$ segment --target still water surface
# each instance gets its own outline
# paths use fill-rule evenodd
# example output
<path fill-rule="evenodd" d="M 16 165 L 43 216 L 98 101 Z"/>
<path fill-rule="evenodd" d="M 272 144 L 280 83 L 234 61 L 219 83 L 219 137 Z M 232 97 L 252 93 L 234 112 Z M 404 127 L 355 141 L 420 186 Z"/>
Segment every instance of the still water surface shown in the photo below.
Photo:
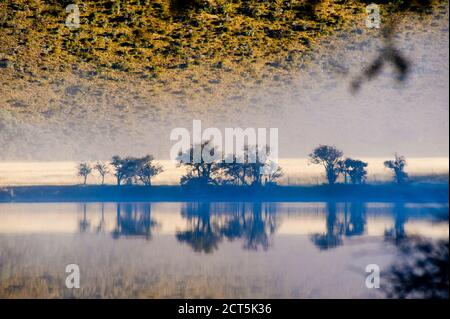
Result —
<path fill-rule="evenodd" d="M 434 204 L 376 203 L 242 203 L 193 202 L 189 203 L 25 203 L 0 204 L 0 298 L 40 297 L 44 298 L 67 297 L 110 298 L 360 298 L 386 298 L 387 274 L 391 266 L 402 258 L 398 247 L 400 243 L 419 237 L 434 242 L 448 239 L 448 205 Z M 81 289 L 65 288 L 65 267 L 69 264 L 78 264 L 81 272 Z M 367 274 L 364 270 L 369 263 L 379 265 L 381 272 L 381 289 L 367 289 L 365 282 Z"/>

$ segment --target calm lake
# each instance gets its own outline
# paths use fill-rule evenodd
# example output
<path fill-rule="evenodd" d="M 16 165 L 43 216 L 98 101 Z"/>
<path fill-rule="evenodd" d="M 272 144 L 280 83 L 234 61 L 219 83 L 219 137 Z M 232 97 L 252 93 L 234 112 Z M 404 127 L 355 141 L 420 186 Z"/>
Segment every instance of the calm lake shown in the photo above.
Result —
<path fill-rule="evenodd" d="M 0 203 L 0 298 L 54 298 L 58 297 L 109 298 L 385 298 L 397 282 L 391 271 L 394 265 L 402 267 L 402 262 L 411 262 L 415 251 L 405 254 L 401 247 L 417 240 L 435 243 L 449 239 L 448 204 L 368 203 L 241 203 L 200 202 L 174 203 Z M 65 288 L 67 264 L 77 264 L 80 269 L 80 289 Z M 380 270 L 380 289 L 366 287 L 366 265 L 376 264 Z"/>

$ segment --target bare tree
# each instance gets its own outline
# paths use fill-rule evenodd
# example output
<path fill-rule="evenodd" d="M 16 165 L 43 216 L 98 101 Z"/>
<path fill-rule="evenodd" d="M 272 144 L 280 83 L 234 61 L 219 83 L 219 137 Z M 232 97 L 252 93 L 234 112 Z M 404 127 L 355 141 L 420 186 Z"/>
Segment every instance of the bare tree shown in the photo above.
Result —
<path fill-rule="evenodd" d="M 104 185 L 105 176 L 110 172 L 107 164 L 103 162 L 97 162 L 96 164 L 95 162 L 94 168 L 100 175 L 102 180 L 101 183 L 101 185 Z"/>
<path fill-rule="evenodd" d="M 262 179 L 264 172 L 266 164 L 267 158 L 267 154 L 269 151 L 268 147 L 259 149 L 257 144 L 256 146 L 252 146 L 254 145 L 244 146 L 244 149 L 246 160 L 249 164 L 250 169 L 248 172 L 249 178 L 251 182 L 251 185 L 256 186 L 261 186 L 263 181 Z"/>
<path fill-rule="evenodd" d="M 83 162 L 79 164 L 78 169 L 78 176 L 80 176 L 84 178 L 84 183 L 82 184 L 86 185 L 87 181 L 87 177 L 92 173 L 92 168 L 89 163 L 85 162 Z"/>
<path fill-rule="evenodd" d="M 384 166 L 389 169 L 391 169 L 394 173 L 394 180 L 399 184 L 401 184 L 405 182 L 408 178 L 408 174 L 404 171 L 405 167 L 407 164 L 406 160 L 404 156 L 399 156 L 396 152 L 394 160 L 389 160 L 384 162 Z"/>
<path fill-rule="evenodd" d="M 224 181 L 237 185 L 247 185 L 260 186 L 264 183 L 274 185 L 277 179 L 282 176 L 282 171 L 276 162 L 269 159 L 270 151 L 269 147 L 267 146 L 260 148 L 257 146 L 245 146 L 243 150 L 244 152 L 243 157 L 238 157 L 235 155 L 228 155 L 225 161 L 220 164 L 222 170 Z"/>
<path fill-rule="evenodd" d="M 269 161 L 271 162 L 266 163 L 266 171 L 264 175 L 265 177 L 265 185 L 276 185 L 276 180 L 283 176 L 283 172 L 281 167 L 273 161 Z"/>
<path fill-rule="evenodd" d="M 146 155 L 146 156 L 140 159 L 139 158 L 139 163 L 136 174 L 140 181 L 145 185 L 151 186 L 151 178 L 159 174 L 164 171 L 163 167 L 161 165 L 153 163 L 154 159 L 155 158 L 151 155 Z"/>

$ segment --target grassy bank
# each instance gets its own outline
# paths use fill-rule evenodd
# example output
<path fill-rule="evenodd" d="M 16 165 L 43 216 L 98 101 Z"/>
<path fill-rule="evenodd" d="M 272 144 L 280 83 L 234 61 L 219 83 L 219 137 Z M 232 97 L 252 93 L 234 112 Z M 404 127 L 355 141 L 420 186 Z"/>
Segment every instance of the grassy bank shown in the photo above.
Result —
<path fill-rule="evenodd" d="M 417 203 L 424 202 L 448 202 L 448 183 L 444 184 L 414 184 L 402 185 L 388 184 L 366 185 L 345 185 L 341 184 L 332 186 L 327 185 L 313 186 L 279 186 L 258 188 L 252 187 L 220 186 L 212 186 L 202 189 L 177 186 L 103 186 L 26 186 L 5 188 L 0 191 L 0 202 L 74 202 L 151 201 L 300 201 L 369 201 L 384 202 L 401 201 Z"/>

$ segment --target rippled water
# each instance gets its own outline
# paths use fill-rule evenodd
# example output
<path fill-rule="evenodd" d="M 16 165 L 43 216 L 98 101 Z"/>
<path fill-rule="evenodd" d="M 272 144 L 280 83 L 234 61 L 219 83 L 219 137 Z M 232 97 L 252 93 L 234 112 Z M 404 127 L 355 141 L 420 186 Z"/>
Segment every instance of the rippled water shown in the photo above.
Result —
<path fill-rule="evenodd" d="M 350 297 L 381 298 L 388 296 L 387 288 L 392 286 L 391 268 L 404 257 L 400 248 L 403 244 L 419 238 L 431 243 L 448 240 L 448 205 L 435 204 L 375 203 L 230 203 L 191 202 L 183 203 L 72 203 L 0 204 L 0 298 L 32 297 L 51 298 L 55 297 L 122 298 L 148 297 L 153 298 L 206 298 L 210 297 L 237 298 L 344 298 Z M 68 290 L 65 285 L 67 264 L 79 264 L 81 288 Z M 380 289 L 367 289 L 365 267 L 370 264 L 377 264 L 381 269 Z"/>

